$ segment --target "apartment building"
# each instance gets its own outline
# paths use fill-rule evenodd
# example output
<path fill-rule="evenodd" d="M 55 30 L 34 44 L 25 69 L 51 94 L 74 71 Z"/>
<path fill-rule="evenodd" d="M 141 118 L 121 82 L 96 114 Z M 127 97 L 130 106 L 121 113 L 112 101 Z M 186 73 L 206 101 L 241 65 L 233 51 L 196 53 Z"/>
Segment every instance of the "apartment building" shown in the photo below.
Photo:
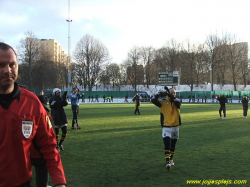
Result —
<path fill-rule="evenodd" d="M 51 58 L 52 58 L 51 60 L 55 62 L 59 62 L 64 63 L 68 65 L 68 55 L 63 51 L 62 47 L 56 40 L 52 39 L 41 39 L 40 42 L 42 48 L 43 46 L 43 49 L 51 54 Z"/>

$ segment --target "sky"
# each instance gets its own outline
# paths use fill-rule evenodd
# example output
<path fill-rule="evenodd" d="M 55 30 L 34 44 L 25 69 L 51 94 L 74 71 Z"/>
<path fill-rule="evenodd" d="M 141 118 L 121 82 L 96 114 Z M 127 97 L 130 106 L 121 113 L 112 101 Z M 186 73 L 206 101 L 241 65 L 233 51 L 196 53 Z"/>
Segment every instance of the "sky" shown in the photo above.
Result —
<path fill-rule="evenodd" d="M 159 48 L 164 46 L 166 42 L 172 39 L 181 42 L 188 40 L 194 43 L 204 43 L 207 37 L 211 34 L 216 34 L 229 33 L 236 36 L 239 42 L 250 42 L 250 0 L 69 0 L 0 0 L 0 40 L 5 42 L 16 48 L 27 31 L 32 31 L 38 39 L 55 39 L 62 47 L 67 54 L 68 52 L 68 24 L 67 19 L 71 18 L 70 28 L 71 48 L 70 52 L 72 56 L 78 42 L 87 34 L 92 36 L 100 41 L 107 47 L 112 63 L 122 63 L 127 57 L 128 52 L 135 46 L 142 47 L 150 47 Z"/>

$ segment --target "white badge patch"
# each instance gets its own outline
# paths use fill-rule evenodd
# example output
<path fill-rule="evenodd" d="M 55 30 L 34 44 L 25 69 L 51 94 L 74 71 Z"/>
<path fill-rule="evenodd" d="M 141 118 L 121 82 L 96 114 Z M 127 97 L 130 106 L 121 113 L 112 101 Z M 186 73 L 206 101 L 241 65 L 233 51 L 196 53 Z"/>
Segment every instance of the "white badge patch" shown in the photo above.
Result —
<path fill-rule="evenodd" d="M 33 121 L 22 121 L 22 132 L 25 138 L 29 138 L 31 136 L 33 129 Z"/>

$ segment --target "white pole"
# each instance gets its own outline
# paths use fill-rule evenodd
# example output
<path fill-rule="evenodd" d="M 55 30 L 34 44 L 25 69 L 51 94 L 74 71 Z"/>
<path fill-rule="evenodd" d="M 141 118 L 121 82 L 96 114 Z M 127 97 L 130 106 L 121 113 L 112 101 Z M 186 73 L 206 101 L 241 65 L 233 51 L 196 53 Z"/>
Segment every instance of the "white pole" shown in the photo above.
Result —
<path fill-rule="evenodd" d="M 70 91 L 70 90 L 69 86 L 71 82 L 71 78 L 69 69 L 71 60 L 71 44 L 70 29 L 70 24 L 72 21 L 70 18 L 70 0 L 68 0 L 68 19 L 66 20 L 68 23 L 68 54 L 67 69 L 68 74 L 67 72 L 68 79 L 67 82 L 68 91 Z"/>

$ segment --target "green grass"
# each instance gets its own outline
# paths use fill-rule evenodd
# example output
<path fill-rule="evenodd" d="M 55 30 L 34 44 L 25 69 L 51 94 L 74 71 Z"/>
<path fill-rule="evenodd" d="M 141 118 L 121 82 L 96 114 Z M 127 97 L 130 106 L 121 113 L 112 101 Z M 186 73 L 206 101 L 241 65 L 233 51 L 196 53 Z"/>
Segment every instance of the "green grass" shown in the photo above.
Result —
<path fill-rule="evenodd" d="M 65 150 L 60 153 L 62 158 L 68 185 L 70 187 L 146 187 L 201 186 L 201 185 L 187 184 L 187 180 L 237 180 L 249 180 L 250 164 L 249 158 L 250 138 L 249 134 L 250 124 L 250 118 L 246 119 L 242 118 L 242 108 L 241 104 L 227 104 L 227 120 L 218 120 L 219 114 L 218 115 L 219 104 L 182 104 L 181 110 L 182 124 L 180 128 L 180 138 L 177 143 L 176 149 L 176 153 L 174 158 L 175 164 L 169 172 L 165 168 L 164 148 L 161 133 L 161 129 L 159 119 L 159 109 L 152 104 L 148 103 L 142 103 L 140 109 L 142 115 L 134 115 L 134 104 L 128 104 L 86 104 L 80 105 L 79 123 L 82 128 L 81 130 L 70 130 L 71 125 L 72 113 L 69 105 L 65 109 L 69 120 L 67 137 L 64 143 Z"/>

